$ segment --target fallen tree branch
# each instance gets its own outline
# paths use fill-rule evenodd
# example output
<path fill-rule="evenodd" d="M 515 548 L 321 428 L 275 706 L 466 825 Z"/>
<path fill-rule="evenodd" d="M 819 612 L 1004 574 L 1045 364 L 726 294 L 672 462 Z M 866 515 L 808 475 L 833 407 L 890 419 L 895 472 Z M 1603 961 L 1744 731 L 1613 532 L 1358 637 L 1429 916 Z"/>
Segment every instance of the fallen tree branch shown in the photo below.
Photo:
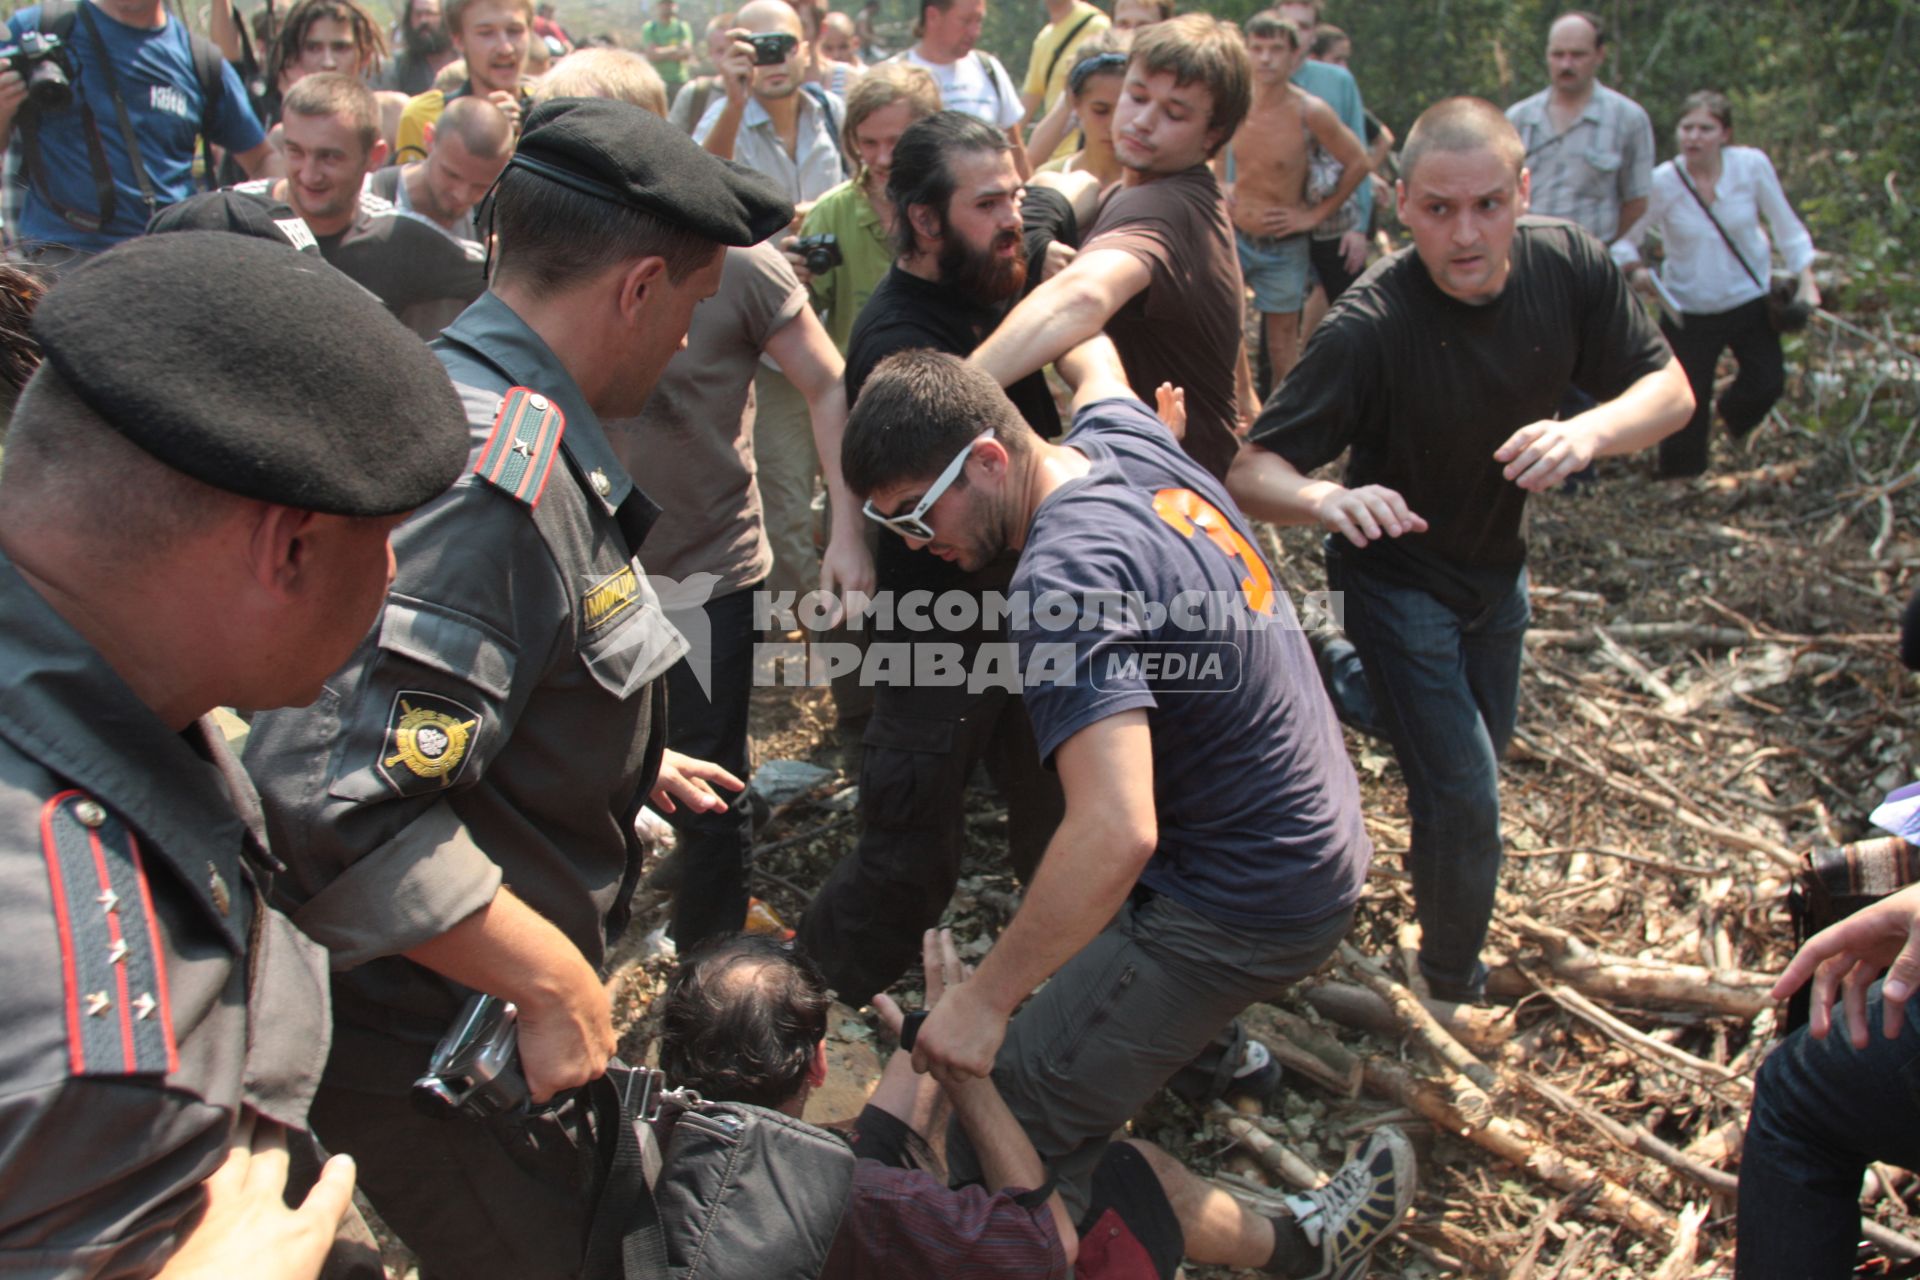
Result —
<path fill-rule="evenodd" d="M 1485 1126 L 1469 1126 L 1432 1082 L 1418 1079 L 1402 1065 L 1371 1057 L 1366 1064 L 1366 1083 L 1371 1090 L 1419 1113 L 1441 1126 L 1468 1139 L 1564 1192 L 1592 1194 L 1592 1211 L 1666 1247 L 1678 1229 L 1678 1223 L 1660 1207 L 1640 1195 L 1609 1180 L 1594 1167 L 1563 1152 L 1535 1134 L 1523 1121 L 1498 1116 Z"/>
<path fill-rule="evenodd" d="M 1405 1031 L 1427 1047 L 1446 1070 L 1457 1075 L 1448 1083 L 1456 1107 L 1467 1122 L 1477 1127 L 1493 1120 L 1492 1104 L 1485 1091 L 1498 1087 L 1497 1075 L 1469 1051 L 1426 1009 L 1415 995 L 1344 941 L 1339 947 L 1340 958 L 1364 985 L 1386 1000 L 1393 1009 Z"/>
<path fill-rule="evenodd" d="M 1216 1118 L 1230 1136 L 1254 1155 L 1261 1165 L 1294 1187 L 1305 1191 L 1325 1185 L 1327 1176 L 1299 1154 L 1267 1133 L 1246 1116 L 1239 1113 L 1224 1102 L 1217 1101 L 1210 1107 Z"/>

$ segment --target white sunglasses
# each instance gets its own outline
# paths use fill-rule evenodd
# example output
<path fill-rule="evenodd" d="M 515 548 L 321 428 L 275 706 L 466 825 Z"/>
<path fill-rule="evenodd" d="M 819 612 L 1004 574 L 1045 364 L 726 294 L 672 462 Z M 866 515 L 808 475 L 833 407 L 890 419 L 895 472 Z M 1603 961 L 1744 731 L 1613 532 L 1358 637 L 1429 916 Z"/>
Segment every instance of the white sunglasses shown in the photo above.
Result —
<path fill-rule="evenodd" d="M 930 487 L 909 511 L 891 517 L 876 509 L 870 499 L 863 506 L 865 516 L 903 537 L 923 541 L 932 541 L 936 535 L 923 517 L 959 476 L 974 447 L 994 437 L 994 430 L 988 429 L 969 442 L 953 459 Z"/>

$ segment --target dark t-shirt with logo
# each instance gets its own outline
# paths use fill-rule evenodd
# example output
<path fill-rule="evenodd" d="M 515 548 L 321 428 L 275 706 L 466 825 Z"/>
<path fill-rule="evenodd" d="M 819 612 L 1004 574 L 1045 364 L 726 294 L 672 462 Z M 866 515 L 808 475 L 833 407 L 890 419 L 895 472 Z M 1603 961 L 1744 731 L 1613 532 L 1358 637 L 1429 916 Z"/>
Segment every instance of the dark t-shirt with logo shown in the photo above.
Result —
<path fill-rule="evenodd" d="M 1065 441 L 1091 459 L 1091 471 L 1050 494 L 1037 511 L 1011 587 L 1031 612 L 1010 627 L 1028 677 L 1024 701 L 1044 760 L 1084 727 L 1131 709 L 1145 709 L 1151 732 L 1159 844 L 1140 882 L 1221 923 L 1242 927 L 1305 924 L 1324 918 L 1358 899 L 1371 857 L 1354 774 L 1296 614 L 1253 545 L 1253 533 L 1218 481 L 1192 460 L 1143 402 L 1116 398 L 1081 408 Z"/>

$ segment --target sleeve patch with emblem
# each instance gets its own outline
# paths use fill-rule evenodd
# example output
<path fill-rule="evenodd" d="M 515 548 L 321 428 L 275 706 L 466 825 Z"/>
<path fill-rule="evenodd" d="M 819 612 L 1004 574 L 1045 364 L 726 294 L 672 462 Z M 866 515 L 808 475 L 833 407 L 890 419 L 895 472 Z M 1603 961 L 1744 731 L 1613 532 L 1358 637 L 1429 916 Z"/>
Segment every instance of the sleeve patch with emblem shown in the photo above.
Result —
<path fill-rule="evenodd" d="M 525 387 L 514 387 L 504 393 L 492 432 L 475 465 L 475 472 L 484 480 L 531 507 L 539 503 L 559 451 L 565 425 L 563 413 L 546 397 Z"/>
<path fill-rule="evenodd" d="M 78 790 L 53 796 L 43 807 L 41 824 L 44 855 L 58 934 L 65 997 L 70 1067 L 74 1075 L 166 1074 L 178 1070 L 179 1060 L 169 1001 L 163 945 L 137 840 L 132 831 L 100 803 Z"/>
<path fill-rule="evenodd" d="M 404 796 L 452 786 L 462 771 L 482 722 L 481 714 L 452 699 L 423 691 L 403 690 L 395 695 L 377 763 L 381 775 Z"/>

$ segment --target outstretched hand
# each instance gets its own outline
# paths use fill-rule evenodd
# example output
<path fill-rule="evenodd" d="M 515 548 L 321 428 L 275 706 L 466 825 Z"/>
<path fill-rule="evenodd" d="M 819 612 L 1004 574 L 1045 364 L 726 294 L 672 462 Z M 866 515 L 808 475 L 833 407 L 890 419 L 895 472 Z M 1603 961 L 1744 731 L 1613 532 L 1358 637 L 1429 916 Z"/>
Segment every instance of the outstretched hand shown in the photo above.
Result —
<path fill-rule="evenodd" d="M 1007 1029 L 1008 1016 L 976 996 L 977 989 L 969 984 L 973 969 L 961 961 L 949 930 L 928 931 L 922 940 L 928 1016 L 916 1040 L 911 1060 L 916 1071 L 930 1073 L 945 1086 L 957 1086 L 989 1074 Z"/>
<path fill-rule="evenodd" d="M 1570 476 L 1588 466 L 1593 460 L 1593 444 L 1588 434 L 1572 421 L 1543 420 L 1521 428 L 1494 452 L 1494 459 L 1504 464 L 1503 476 L 1528 492 L 1540 492 L 1555 488 Z"/>
<path fill-rule="evenodd" d="M 1427 521 L 1411 510 L 1401 493 L 1384 486 L 1367 485 L 1351 489 L 1337 487 L 1320 500 L 1316 513 L 1319 522 L 1329 531 L 1343 535 L 1358 548 L 1383 538 L 1427 531 Z"/>
<path fill-rule="evenodd" d="M 694 813 L 727 812 L 727 801 L 714 790 L 715 784 L 735 793 L 745 790 L 746 784 L 719 765 L 667 749 L 663 753 L 655 784 L 650 794 L 650 800 L 662 813 L 673 814 L 682 804 Z"/>
<path fill-rule="evenodd" d="M 1866 1013 L 1867 989 L 1884 969 L 1887 977 L 1882 989 L 1884 1037 L 1896 1039 L 1904 1022 L 1906 1003 L 1920 983 L 1920 885 L 1910 885 L 1814 935 L 1798 952 L 1771 991 L 1772 999 L 1784 1000 L 1812 978 L 1810 1034 L 1821 1040 L 1830 1033 L 1835 992 L 1840 989 L 1851 1045 L 1864 1050 L 1870 1041 Z"/>
<path fill-rule="evenodd" d="M 313 1280 L 320 1275 L 340 1224 L 351 1206 L 356 1170 L 351 1158 L 340 1154 L 330 1158 L 299 1208 L 289 1208 L 283 1199 L 290 1165 L 284 1129 L 263 1119 L 235 1134 L 227 1159 L 203 1183 L 208 1197 L 203 1215 L 159 1274 L 159 1280 L 224 1280 L 237 1274 L 283 1280 Z"/>

